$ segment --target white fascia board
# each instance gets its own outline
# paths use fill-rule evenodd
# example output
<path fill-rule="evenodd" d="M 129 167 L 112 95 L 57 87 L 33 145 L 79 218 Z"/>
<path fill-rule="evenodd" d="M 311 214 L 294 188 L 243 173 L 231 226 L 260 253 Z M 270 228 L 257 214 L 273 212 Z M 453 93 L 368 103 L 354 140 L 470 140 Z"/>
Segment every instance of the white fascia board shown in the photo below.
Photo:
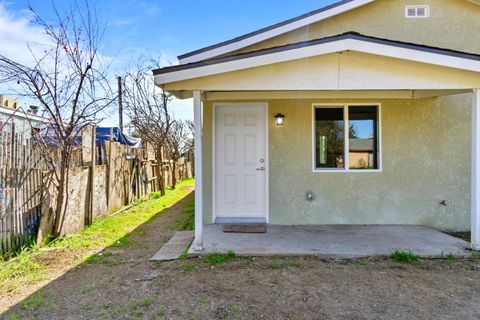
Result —
<path fill-rule="evenodd" d="M 464 70 L 469 71 L 480 72 L 480 61 L 438 53 L 400 47 L 353 39 L 348 39 L 351 43 L 349 44 L 350 50 L 365 53 L 380 55 L 393 58 L 430 64 Z"/>
<path fill-rule="evenodd" d="M 353 39 L 343 39 L 337 41 L 262 55 L 203 66 L 165 73 L 155 75 L 155 81 L 158 86 L 169 83 L 202 77 L 272 64 L 291 61 L 316 56 L 345 51 L 353 51 L 424 63 L 447 67 L 476 72 L 480 72 L 480 61 L 459 57 L 423 51 L 414 49 L 388 45 Z"/>
<path fill-rule="evenodd" d="M 180 64 L 192 63 L 201 61 L 226 54 L 275 37 L 280 35 L 306 26 L 326 19 L 354 9 L 370 3 L 376 0 L 355 0 L 357 1 L 352 1 L 345 4 L 313 15 L 267 31 L 254 35 L 250 37 L 215 48 L 190 56 L 184 58 L 179 60 Z"/>

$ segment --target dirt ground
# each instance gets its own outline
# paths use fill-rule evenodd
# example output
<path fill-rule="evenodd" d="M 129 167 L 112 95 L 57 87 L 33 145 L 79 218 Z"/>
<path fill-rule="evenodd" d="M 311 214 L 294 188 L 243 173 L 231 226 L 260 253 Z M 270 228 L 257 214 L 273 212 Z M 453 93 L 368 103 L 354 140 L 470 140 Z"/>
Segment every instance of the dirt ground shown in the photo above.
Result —
<path fill-rule="evenodd" d="M 239 258 L 220 264 L 209 264 L 204 257 L 164 263 L 154 263 L 147 260 L 174 234 L 172 228 L 189 197 L 152 221 L 136 229 L 130 237 L 130 245 L 123 248 L 107 248 L 99 263 L 78 265 L 20 302 L 18 297 L 1 297 L 0 304 L 13 306 L 2 316 L 7 319 L 288 319 L 480 319 L 480 260 L 475 258 L 463 260 L 426 260 L 413 264 L 396 263 L 387 258 L 340 261 L 324 260 L 312 257 L 304 258 Z M 68 265 L 68 258 L 60 252 L 51 256 L 53 265 L 60 259 L 60 265 Z"/>

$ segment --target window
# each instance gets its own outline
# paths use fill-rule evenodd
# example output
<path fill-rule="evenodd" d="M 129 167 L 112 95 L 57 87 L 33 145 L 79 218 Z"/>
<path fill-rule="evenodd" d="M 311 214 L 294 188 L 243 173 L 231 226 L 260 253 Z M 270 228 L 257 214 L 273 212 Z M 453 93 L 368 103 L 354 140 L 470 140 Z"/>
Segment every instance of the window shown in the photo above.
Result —
<path fill-rule="evenodd" d="M 428 18 L 430 15 L 430 6 L 426 5 L 410 5 L 405 7 L 405 16 L 408 18 Z"/>
<path fill-rule="evenodd" d="M 379 133 L 379 105 L 341 105 L 339 106 L 314 106 L 314 170 L 319 171 L 355 171 L 376 170 L 380 170 Z"/>

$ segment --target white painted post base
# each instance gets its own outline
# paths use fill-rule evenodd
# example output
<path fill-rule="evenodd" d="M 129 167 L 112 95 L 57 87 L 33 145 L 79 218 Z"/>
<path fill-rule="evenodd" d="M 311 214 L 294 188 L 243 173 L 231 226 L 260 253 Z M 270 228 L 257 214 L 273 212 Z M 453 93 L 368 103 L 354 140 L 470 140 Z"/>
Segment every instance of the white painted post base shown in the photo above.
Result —
<path fill-rule="evenodd" d="M 472 160 L 471 197 L 471 246 L 473 250 L 480 250 L 480 126 L 480 89 L 474 89 L 474 95 L 472 109 Z"/>
<path fill-rule="evenodd" d="M 194 154 L 195 176 L 195 237 L 192 246 L 193 250 L 198 251 L 203 251 L 203 179 L 202 150 L 202 106 L 201 91 L 194 91 L 193 94 L 194 120 Z"/>

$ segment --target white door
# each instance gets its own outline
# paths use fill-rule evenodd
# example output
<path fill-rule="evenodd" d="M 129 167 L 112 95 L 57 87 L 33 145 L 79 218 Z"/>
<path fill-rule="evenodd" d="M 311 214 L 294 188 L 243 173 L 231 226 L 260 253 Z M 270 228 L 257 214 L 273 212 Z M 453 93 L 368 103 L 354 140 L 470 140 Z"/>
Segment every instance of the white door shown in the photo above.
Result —
<path fill-rule="evenodd" d="M 216 220 L 234 220 L 262 219 L 266 222 L 266 205 L 267 201 L 266 190 L 267 173 L 266 134 L 266 106 L 262 104 L 245 104 L 219 104 L 215 106 L 215 164 L 214 171 L 215 187 L 214 194 Z"/>

